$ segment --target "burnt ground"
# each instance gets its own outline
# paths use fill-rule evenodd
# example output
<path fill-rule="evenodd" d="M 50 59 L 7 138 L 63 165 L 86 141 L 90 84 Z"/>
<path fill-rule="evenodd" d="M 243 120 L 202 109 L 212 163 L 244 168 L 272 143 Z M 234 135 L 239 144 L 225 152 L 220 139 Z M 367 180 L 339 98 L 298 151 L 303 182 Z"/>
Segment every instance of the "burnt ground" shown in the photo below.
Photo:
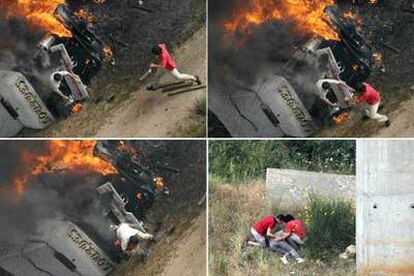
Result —
<path fill-rule="evenodd" d="M 378 5 L 374 6 L 360 6 L 354 10 L 363 18 L 364 26 L 364 30 L 368 32 L 368 35 L 373 45 L 382 53 L 385 72 L 381 72 L 379 69 L 375 70 L 368 80 L 378 90 L 382 96 L 383 109 L 379 112 L 390 116 L 393 123 L 392 127 L 384 128 L 384 126 L 375 122 L 361 120 L 362 112 L 358 107 L 351 115 L 351 120 L 345 124 L 334 128 L 325 130 L 319 133 L 318 136 L 355 137 L 368 137 L 372 136 L 391 137 L 414 137 L 414 126 L 411 120 L 412 115 L 411 111 L 414 107 L 412 99 L 414 92 L 411 88 L 414 84 L 414 8 L 411 12 L 407 10 L 410 5 L 414 4 L 414 1 L 397 0 L 395 1 L 379 1 Z"/>
<path fill-rule="evenodd" d="M 205 264 L 205 258 L 200 260 L 206 249 L 205 242 L 200 246 L 200 241 L 197 237 L 196 241 L 199 245 L 191 248 L 193 254 L 187 255 L 188 249 L 182 246 L 182 240 L 188 240 L 188 232 L 197 229 L 197 234 L 207 224 L 205 215 L 206 206 L 203 200 L 206 193 L 206 143 L 202 141 L 163 141 L 158 143 L 165 149 L 154 148 L 155 154 L 149 157 L 165 161 L 172 167 L 180 170 L 179 174 L 170 174 L 166 179 L 166 183 L 171 190 L 171 197 L 159 197 L 149 211 L 145 225 L 148 231 L 155 234 L 157 242 L 149 244 L 149 256 L 145 261 L 137 256 L 120 264 L 113 275 L 154 275 L 160 273 L 165 269 L 169 271 L 176 255 L 184 254 L 189 257 L 185 261 L 190 264 Z M 196 275 L 201 267 L 194 267 L 193 272 L 185 275 Z M 154 142 L 138 142 L 153 146 Z M 205 231 L 200 238 L 206 238 Z"/>
<path fill-rule="evenodd" d="M 123 111 L 123 104 L 131 101 L 132 93 L 138 90 L 146 83 L 141 83 L 137 80 L 148 68 L 149 63 L 153 60 L 149 50 L 155 43 L 164 42 L 174 51 L 185 46 L 190 38 L 196 35 L 196 41 L 201 45 L 191 45 L 191 50 L 198 59 L 195 64 L 201 66 L 194 69 L 190 68 L 203 79 L 205 74 L 205 54 L 200 50 L 205 48 L 205 44 L 202 39 L 197 39 L 197 32 L 202 32 L 205 27 L 205 14 L 206 4 L 205 0 L 176 0 L 168 1 L 158 0 L 144 1 L 144 7 L 150 9 L 149 13 L 132 8 L 138 1 L 127 1 L 107 0 L 103 5 L 88 4 L 89 9 L 96 17 L 98 22 L 94 27 L 94 31 L 111 46 L 117 62 L 115 66 L 108 64 L 104 65 L 101 71 L 95 79 L 92 85 L 91 97 L 89 101 L 83 105 L 83 109 L 79 114 L 75 114 L 68 120 L 64 120 L 44 131 L 38 132 L 26 131 L 22 136 L 55 137 L 86 137 L 95 136 L 99 130 L 113 115 Z M 124 134 L 121 129 L 115 129 L 110 133 L 104 133 L 108 137 L 120 137 Z M 191 111 L 195 104 L 194 99 L 177 103 L 185 105 L 185 109 Z M 180 65 L 181 55 L 187 56 L 181 52 L 176 58 L 181 71 L 187 71 L 187 63 Z M 184 119 L 180 117 L 169 120 L 169 125 L 177 125 Z M 150 108 L 154 115 L 165 111 L 161 109 L 157 109 L 158 103 Z M 133 120 L 140 114 L 130 114 L 133 118 L 128 119 Z M 161 136 L 171 136 L 166 130 Z M 137 135 L 132 131 L 131 136 L 147 136 L 145 135 Z M 138 100 L 136 109 L 142 104 Z M 197 92 L 192 94 L 205 94 Z M 137 101 L 136 97 L 132 100 Z"/>

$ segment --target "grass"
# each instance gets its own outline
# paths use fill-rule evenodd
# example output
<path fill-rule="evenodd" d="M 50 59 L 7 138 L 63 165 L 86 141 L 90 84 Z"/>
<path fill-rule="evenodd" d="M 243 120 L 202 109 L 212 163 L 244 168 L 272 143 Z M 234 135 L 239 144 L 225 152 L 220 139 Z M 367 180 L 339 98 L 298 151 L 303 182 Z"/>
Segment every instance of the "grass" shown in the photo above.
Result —
<path fill-rule="evenodd" d="M 351 244 L 355 244 L 355 209 L 352 203 L 346 200 L 330 199 L 315 195 L 311 195 L 309 202 L 302 214 L 309 233 L 307 243 L 307 255 L 312 258 L 329 259 L 332 254 L 338 255 L 339 253 L 343 252 L 345 248 Z"/>
<path fill-rule="evenodd" d="M 191 110 L 191 113 L 185 121 L 185 122 L 179 125 L 173 135 L 175 137 L 206 137 L 206 98 L 205 97 L 198 99 L 195 105 Z"/>
<path fill-rule="evenodd" d="M 253 222 L 259 218 L 277 213 L 279 206 L 273 204 L 266 200 L 266 191 L 264 181 L 256 180 L 244 185 L 230 184 L 224 184 L 223 179 L 211 175 L 210 180 L 209 207 L 209 267 L 210 275 L 355 275 L 355 262 L 351 260 L 340 260 L 337 253 L 344 250 L 351 235 L 355 232 L 345 233 L 343 240 L 337 237 L 339 232 L 349 231 L 354 225 L 352 221 L 353 207 L 344 203 L 337 205 L 331 201 L 322 201 L 315 197 L 313 204 L 311 200 L 306 210 L 294 210 L 293 215 L 303 216 L 309 231 L 309 240 L 305 250 L 299 252 L 308 260 L 304 264 L 298 265 L 291 264 L 286 266 L 282 265 L 277 254 L 261 248 L 250 247 L 242 249 L 241 245 L 248 233 Z M 331 247 L 332 243 L 316 243 L 316 241 L 334 241 L 341 240 L 339 244 Z M 320 230 L 326 226 L 327 221 L 331 221 L 326 231 Z M 306 214 L 313 219 L 314 224 L 305 218 Z M 342 223 L 339 228 L 334 225 L 339 221 Z M 340 217 L 345 215 L 347 219 L 341 220 Z M 346 244 L 344 248 L 341 244 Z"/>
<path fill-rule="evenodd" d="M 209 154 L 210 172 L 230 182 L 240 181 L 241 182 L 264 177 L 267 168 L 297 169 L 302 170 L 355 175 L 355 141 L 211 141 L 209 144 Z"/>

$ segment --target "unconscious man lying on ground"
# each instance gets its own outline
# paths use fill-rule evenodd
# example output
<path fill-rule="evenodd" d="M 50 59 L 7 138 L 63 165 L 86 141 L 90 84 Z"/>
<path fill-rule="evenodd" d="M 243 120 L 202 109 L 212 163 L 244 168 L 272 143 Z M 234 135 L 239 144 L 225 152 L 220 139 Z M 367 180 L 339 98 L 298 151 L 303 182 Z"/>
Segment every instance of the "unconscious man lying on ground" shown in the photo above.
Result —
<path fill-rule="evenodd" d="M 287 257 L 291 256 L 296 259 L 297 263 L 301 263 L 305 260 L 299 257 L 298 251 L 299 247 L 304 244 L 305 239 L 307 234 L 306 229 L 302 221 L 298 219 L 294 219 L 294 217 L 289 215 L 291 220 L 288 221 L 284 229 L 280 231 L 276 234 L 277 238 L 269 239 L 269 247 L 272 251 L 284 254 L 281 260 L 284 264 L 288 263 Z"/>
<path fill-rule="evenodd" d="M 298 251 L 299 247 L 304 244 L 304 241 L 306 237 L 306 229 L 302 221 L 293 217 L 292 215 L 280 215 L 276 216 L 269 216 L 260 220 L 252 226 L 251 231 L 254 240 L 248 240 L 247 245 L 267 247 L 267 246 L 274 252 L 283 254 L 281 260 L 284 264 L 288 263 L 287 256 L 292 256 L 299 264 L 305 261 L 299 256 Z M 276 229 L 276 225 L 281 225 L 286 222 L 285 228 L 275 234 L 271 233 Z"/>

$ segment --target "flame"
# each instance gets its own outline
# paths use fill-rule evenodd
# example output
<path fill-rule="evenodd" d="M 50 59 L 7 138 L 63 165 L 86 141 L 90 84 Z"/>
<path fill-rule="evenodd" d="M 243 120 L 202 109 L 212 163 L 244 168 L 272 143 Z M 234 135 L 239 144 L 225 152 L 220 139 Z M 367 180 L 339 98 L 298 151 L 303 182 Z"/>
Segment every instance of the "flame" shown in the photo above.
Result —
<path fill-rule="evenodd" d="M 126 152 L 132 156 L 135 156 L 137 152 L 136 151 L 136 150 L 124 141 L 120 141 L 118 146 L 118 150 L 120 150 L 122 152 Z"/>
<path fill-rule="evenodd" d="M 19 196 L 24 192 L 27 182 L 32 178 L 44 173 L 63 173 L 63 172 L 81 175 L 88 175 L 92 173 L 98 173 L 104 175 L 115 173 L 117 173 L 116 168 L 110 163 L 93 155 L 93 150 L 97 141 L 53 141 L 47 141 L 47 150 L 42 154 L 29 151 L 21 152 L 20 159 L 24 165 L 23 170 L 16 172 L 13 185 L 15 191 Z"/>
<path fill-rule="evenodd" d="M 78 103 L 76 104 L 74 104 L 71 109 L 72 113 L 77 113 L 81 111 L 82 109 L 82 104 Z"/>
<path fill-rule="evenodd" d="M 358 64 L 354 64 L 352 67 L 352 69 L 354 72 L 358 72 L 360 70 L 360 66 Z"/>
<path fill-rule="evenodd" d="M 249 33 L 251 26 L 260 25 L 266 22 L 274 21 L 287 20 L 295 22 L 294 31 L 303 35 L 319 36 L 325 39 L 334 40 L 338 40 L 340 36 L 328 24 L 330 18 L 324 13 L 324 9 L 328 6 L 334 4 L 334 0 L 285 0 L 281 1 L 267 0 L 247 0 L 248 4 L 235 11 L 233 18 L 226 22 L 224 22 L 224 26 L 227 31 L 233 33 L 239 30 Z"/>
<path fill-rule="evenodd" d="M 348 11 L 344 13 L 343 14 L 344 17 L 349 19 L 356 20 L 356 15 L 351 12 L 352 11 Z"/>
<path fill-rule="evenodd" d="M 80 19 L 81 19 L 89 23 L 95 23 L 96 21 L 96 17 L 91 13 L 84 9 L 80 9 L 73 14 Z"/>
<path fill-rule="evenodd" d="M 113 53 L 111 49 L 108 45 L 105 45 L 103 52 L 104 50 L 104 56 L 108 58 L 112 57 L 113 55 Z"/>
<path fill-rule="evenodd" d="M 373 56 L 375 60 L 377 63 L 381 63 L 383 58 L 381 53 L 379 52 L 375 53 L 374 52 Z"/>
<path fill-rule="evenodd" d="M 158 177 L 155 178 L 155 183 L 156 187 L 158 190 L 162 190 L 164 188 L 165 184 L 164 185 L 164 180 L 163 178 L 158 176 Z"/>
<path fill-rule="evenodd" d="M 72 35 L 70 31 L 61 23 L 55 18 L 53 14 L 59 4 L 65 4 L 65 0 L 16 0 L 12 1 L 4 0 L 0 0 L 0 8 L 5 10 L 7 19 L 14 18 L 18 18 L 23 17 L 28 23 L 49 33 L 62 37 L 71 37 Z"/>
<path fill-rule="evenodd" d="M 333 118 L 334 123 L 337 124 L 342 124 L 348 121 L 349 117 L 350 114 L 346 112 L 344 112 L 334 117 Z"/>

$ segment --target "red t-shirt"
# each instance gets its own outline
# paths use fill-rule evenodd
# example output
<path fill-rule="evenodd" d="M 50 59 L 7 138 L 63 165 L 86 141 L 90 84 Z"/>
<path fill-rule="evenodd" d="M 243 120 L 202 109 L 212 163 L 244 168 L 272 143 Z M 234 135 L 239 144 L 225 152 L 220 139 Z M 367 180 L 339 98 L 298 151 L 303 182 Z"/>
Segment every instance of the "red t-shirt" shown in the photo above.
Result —
<path fill-rule="evenodd" d="M 126 250 L 127 251 L 131 251 L 137 247 L 137 244 L 136 244 L 129 242 L 128 243 Z M 121 247 L 121 241 L 120 239 L 116 239 L 114 243 L 115 246 L 117 247 Z"/>
<path fill-rule="evenodd" d="M 307 233 L 306 232 L 305 226 L 303 224 L 301 220 L 297 219 L 296 219 L 287 223 L 287 224 L 284 231 L 287 233 L 294 233 L 297 235 L 302 239 L 304 239 Z"/>
<path fill-rule="evenodd" d="M 372 86 L 367 83 L 363 83 L 363 84 L 366 88 L 366 91 L 359 96 L 358 99 L 361 103 L 366 103 L 370 105 L 374 105 L 380 102 L 381 101 L 381 97 L 377 90 L 375 90 Z"/>
<path fill-rule="evenodd" d="M 276 223 L 274 216 L 269 216 L 267 217 L 260 220 L 260 221 L 253 225 L 253 229 L 255 229 L 260 235 L 265 236 L 267 232 L 268 228 L 274 229 L 273 228 L 275 227 Z"/>
<path fill-rule="evenodd" d="M 161 52 L 159 65 L 163 67 L 163 68 L 171 71 L 175 69 L 176 68 L 176 64 L 175 61 L 169 53 L 167 49 L 165 44 L 161 44 L 157 45 L 161 48 Z"/>

